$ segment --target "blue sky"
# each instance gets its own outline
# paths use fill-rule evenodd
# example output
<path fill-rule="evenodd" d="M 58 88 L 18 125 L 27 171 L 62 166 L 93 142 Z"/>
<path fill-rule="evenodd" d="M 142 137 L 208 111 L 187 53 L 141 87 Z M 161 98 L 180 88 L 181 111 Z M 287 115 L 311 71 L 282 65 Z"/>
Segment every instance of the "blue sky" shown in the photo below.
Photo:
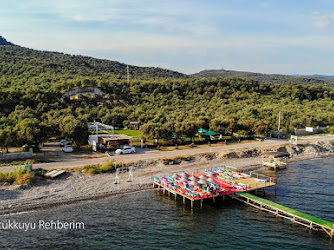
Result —
<path fill-rule="evenodd" d="M 9 0 L 0 0 L 0 34 L 10 41 L 22 46 L 42 50 L 48 50 L 74 54 L 80 54 L 103 58 L 141 66 L 155 66 L 172 69 L 185 73 L 194 73 L 204 69 L 227 69 L 252 71 L 265 73 L 302 74 L 334 74 L 333 66 L 334 50 L 334 2 L 330 0 L 215 0 L 208 1 L 190 0 L 76 0 Z"/>

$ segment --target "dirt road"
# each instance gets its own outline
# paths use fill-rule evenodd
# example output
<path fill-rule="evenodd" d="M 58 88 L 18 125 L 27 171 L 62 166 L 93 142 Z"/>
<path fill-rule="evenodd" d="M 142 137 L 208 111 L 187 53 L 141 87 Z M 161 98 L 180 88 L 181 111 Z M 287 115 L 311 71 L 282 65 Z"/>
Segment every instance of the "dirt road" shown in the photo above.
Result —
<path fill-rule="evenodd" d="M 246 149 L 264 147 L 284 145 L 284 144 L 288 143 L 288 140 L 278 139 L 267 139 L 262 142 L 258 141 L 255 142 L 227 145 L 198 148 L 194 148 L 179 150 L 165 151 L 138 149 L 135 154 L 121 155 L 115 155 L 110 157 L 106 157 L 89 159 L 84 159 L 80 160 L 68 158 L 64 161 L 60 162 L 34 164 L 33 168 L 55 169 L 60 168 L 72 168 L 92 164 L 96 164 L 105 162 L 109 160 L 122 161 L 127 162 L 143 160 L 148 160 L 160 158 L 165 157 L 174 157 L 178 156 L 189 155 L 212 152 L 218 152 L 234 150 Z M 304 137 L 298 140 L 298 144 L 304 144 L 313 143 L 317 141 L 334 141 L 334 135 L 321 135 L 319 136 L 314 136 Z M 5 166 L 1 167 L 1 171 L 6 172 L 14 169 L 14 166 Z"/>

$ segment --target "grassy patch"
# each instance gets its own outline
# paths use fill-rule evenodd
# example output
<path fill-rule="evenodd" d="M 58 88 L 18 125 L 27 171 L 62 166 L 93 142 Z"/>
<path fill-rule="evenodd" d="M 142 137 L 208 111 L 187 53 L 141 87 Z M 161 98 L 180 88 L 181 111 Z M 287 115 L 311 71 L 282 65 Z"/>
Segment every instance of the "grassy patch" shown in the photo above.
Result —
<path fill-rule="evenodd" d="M 116 134 L 124 134 L 130 136 L 138 137 L 142 137 L 142 132 L 139 130 L 114 130 L 115 135 Z M 111 133 L 114 131 L 110 130 L 104 130 L 102 131 L 98 131 L 98 134 L 105 134 L 106 132 L 106 131 L 110 133 Z M 91 134 L 96 134 L 96 131 L 91 131 Z"/>
<path fill-rule="evenodd" d="M 115 166 L 115 162 L 111 161 L 108 161 L 101 164 L 89 165 L 83 167 L 83 172 L 91 176 L 98 174 L 109 173 L 115 172 L 116 168 L 114 167 L 120 167 L 122 166 L 122 163 L 116 163 L 116 166 Z"/>
<path fill-rule="evenodd" d="M 133 136 L 140 137 L 142 136 L 142 132 L 139 130 L 114 130 L 114 133 L 117 134 L 124 134 L 129 136 Z"/>
<path fill-rule="evenodd" d="M 12 184 L 19 184 L 30 185 L 34 183 L 34 174 L 30 169 L 24 168 L 22 169 L 17 169 L 6 173 L 0 172 L 0 182 L 4 183 L 5 182 Z"/>

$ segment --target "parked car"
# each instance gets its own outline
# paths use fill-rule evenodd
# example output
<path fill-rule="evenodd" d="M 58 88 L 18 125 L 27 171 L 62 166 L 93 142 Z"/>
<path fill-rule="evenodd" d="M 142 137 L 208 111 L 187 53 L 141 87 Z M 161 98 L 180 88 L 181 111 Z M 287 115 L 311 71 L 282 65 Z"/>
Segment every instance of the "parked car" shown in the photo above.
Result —
<path fill-rule="evenodd" d="M 65 145 L 63 149 L 62 149 L 65 153 L 69 153 L 74 151 L 73 147 L 70 145 Z"/>
<path fill-rule="evenodd" d="M 136 152 L 135 147 L 131 146 L 125 146 L 121 149 L 118 149 L 114 152 L 117 154 L 127 154 L 134 153 Z"/>
<path fill-rule="evenodd" d="M 59 143 L 60 146 L 64 146 L 67 145 L 67 140 L 65 139 L 61 139 Z"/>

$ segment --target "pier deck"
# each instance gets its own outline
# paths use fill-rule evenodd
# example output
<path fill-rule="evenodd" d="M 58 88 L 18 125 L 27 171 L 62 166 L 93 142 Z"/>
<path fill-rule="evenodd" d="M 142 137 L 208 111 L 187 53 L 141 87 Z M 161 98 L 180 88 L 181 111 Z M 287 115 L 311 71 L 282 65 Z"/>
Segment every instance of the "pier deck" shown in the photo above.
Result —
<path fill-rule="evenodd" d="M 320 230 L 326 232 L 332 239 L 334 232 L 334 223 L 312 216 L 287 207 L 273 202 L 256 196 L 245 192 L 238 192 L 240 193 L 235 193 L 232 197 L 236 199 L 261 210 L 267 211 L 276 215 L 283 218 L 288 219 L 295 223 L 305 226 L 313 230 Z"/>
<path fill-rule="evenodd" d="M 191 202 L 191 208 L 193 208 L 193 202 L 199 200 L 202 207 L 204 199 L 212 198 L 214 202 L 216 197 L 222 196 L 224 200 L 226 194 L 227 195 L 244 191 L 249 191 L 261 189 L 264 191 L 266 187 L 276 186 L 276 179 L 272 177 L 256 173 L 245 174 L 225 167 L 222 168 L 207 170 L 201 172 L 195 169 L 191 175 L 184 172 L 176 173 L 170 173 L 164 177 L 154 177 L 153 186 L 158 188 L 162 188 L 163 192 L 171 193 L 175 195 L 175 200 L 178 194 L 183 197 L 183 202 L 188 198 Z"/>

